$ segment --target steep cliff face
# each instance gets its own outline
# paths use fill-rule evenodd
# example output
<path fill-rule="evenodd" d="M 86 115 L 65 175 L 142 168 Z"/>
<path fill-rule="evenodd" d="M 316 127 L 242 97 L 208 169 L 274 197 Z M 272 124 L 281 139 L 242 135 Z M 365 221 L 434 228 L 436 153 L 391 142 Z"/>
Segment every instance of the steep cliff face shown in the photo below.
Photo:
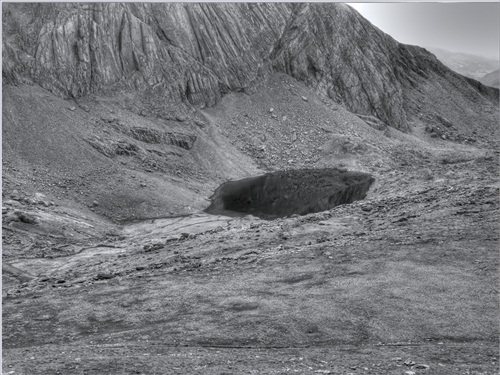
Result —
<path fill-rule="evenodd" d="M 319 93 L 323 94 L 357 112 L 375 115 L 397 128 L 406 128 L 406 116 L 403 110 L 403 87 L 406 77 L 396 75 L 401 69 L 401 61 L 391 61 L 390 56 L 400 52 L 398 43 L 382 33 L 347 6 L 336 4 L 327 4 L 314 6 L 297 5 L 273 54 L 274 68 L 284 72 L 316 88 Z M 406 74 L 411 74 L 415 72 L 410 68 Z"/>
<path fill-rule="evenodd" d="M 450 72 L 431 55 L 422 49 L 401 45 L 374 27 L 351 8 L 343 4 L 174 4 L 111 3 L 69 4 L 6 4 L 4 8 L 3 77 L 7 83 L 32 81 L 62 96 L 77 97 L 102 90 L 120 88 L 151 92 L 172 101 L 179 101 L 204 106 L 214 105 L 225 92 L 243 90 L 259 78 L 273 72 L 286 73 L 314 88 L 320 95 L 327 96 L 356 113 L 376 116 L 390 126 L 404 130 L 408 125 L 409 94 L 417 84 L 433 75 L 453 75 L 453 79 L 461 81 L 460 76 Z M 492 100 L 498 100 L 498 92 L 480 87 L 480 95 Z M 467 87 L 474 95 L 478 88 Z"/>
<path fill-rule="evenodd" d="M 32 4 L 28 5 L 12 4 L 6 7 L 4 30 L 4 60 L 3 73 L 8 82 L 14 82 L 27 77 L 46 88 L 64 95 L 76 97 L 114 85 L 119 85 L 136 90 L 156 89 L 156 92 L 174 100 L 188 101 L 194 104 L 214 105 L 223 92 L 244 88 L 254 79 L 279 34 L 287 16 L 286 7 L 269 4 L 260 6 L 249 4 L 127 4 L 109 3 L 104 4 Z"/>

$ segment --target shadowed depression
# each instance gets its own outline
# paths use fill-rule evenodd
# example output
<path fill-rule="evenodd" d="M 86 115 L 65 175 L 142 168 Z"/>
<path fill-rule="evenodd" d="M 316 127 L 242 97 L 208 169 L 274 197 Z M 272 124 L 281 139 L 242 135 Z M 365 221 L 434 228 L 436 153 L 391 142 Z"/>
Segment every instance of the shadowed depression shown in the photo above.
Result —
<path fill-rule="evenodd" d="M 218 188 L 212 198 L 212 204 L 206 209 L 206 213 L 227 215 L 229 216 L 250 214 L 265 219 L 271 219 L 290 216 L 294 214 L 301 215 L 328 210 L 336 206 L 364 199 L 374 179 L 371 175 L 364 173 L 347 171 L 335 169 L 316 169 L 312 170 L 302 169 L 303 170 L 280 171 L 260 176 L 227 182 Z"/>

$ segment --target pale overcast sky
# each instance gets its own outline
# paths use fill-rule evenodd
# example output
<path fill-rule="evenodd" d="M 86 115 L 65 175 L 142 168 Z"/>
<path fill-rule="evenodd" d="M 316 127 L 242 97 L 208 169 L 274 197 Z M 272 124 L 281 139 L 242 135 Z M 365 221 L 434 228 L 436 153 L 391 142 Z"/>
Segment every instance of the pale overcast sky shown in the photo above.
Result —
<path fill-rule="evenodd" d="M 347 3 L 352 6 L 373 24 L 400 42 L 427 47 L 436 47 L 455 52 L 462 52 L 489 57 L 499 58 L 500 30 L 500 2 L 436 3 L 423 3 Z"/>

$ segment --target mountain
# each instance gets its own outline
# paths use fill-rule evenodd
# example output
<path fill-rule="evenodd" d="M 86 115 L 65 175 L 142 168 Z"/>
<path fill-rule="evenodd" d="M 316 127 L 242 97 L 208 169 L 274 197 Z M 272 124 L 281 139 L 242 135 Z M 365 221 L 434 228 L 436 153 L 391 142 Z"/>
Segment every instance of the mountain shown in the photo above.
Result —
<path fill-rule="evenodd" d="M 444 68 L 432 55 L 417 47 L 401 45 L 373 27 L 350 7 L 342 4 L 327 4 L 310 6 L 305 4 L 213 4 L 108 4 L 36 4 L 9 4 L 6 8 L 3 75 L 7 83 L 28 80 L 64 97 L 76 97 L 118 86 L 164 96 L 165 100 L 210 106 L 218 102 L 224 93 L 244 89 L 258 78 L 272 72 L 283 72 L 305 83 L 323 96 L 331 98 L 357 113 L 376 116 L 393 127 L 406 129 L 410 92 L 420 80 L 433 81 L 433 75 L 446 76 L 448 82 L 456 86 L 462 84 L 462 80 Z"/>
<path fill-rule="evenodd" d="M 2 372 L 23 374 L 226 373 L 343 373 L 400 374 L 403 368 L 451 373 L 496 373 L 498 344 L 498 260 L 498 222 L 499 90 L 452 71 L 425 49 L 396 42 L 343 3 L 3 3 L 2 117 Z"/>
<path fill-rule="evenodd" d="M 484 75 L 489 73 L 496 69 L 498 69 L 499 63 L 498 59 L 490 58 L 471 54 L 456 52 L 451 52 L 447 50 L 438 48 L 426 47 L 426 49 L 432 53 L 442 62 L 448 67 L 456 72 L 468 77 L 478 80 L 480 80 Z"/>
<path fill-rule="evenodd" d="M 364 118 L 369 123 L 409 132 L 415 122 L 425 120 L 429 129 L 443 128 L 443 118 L 454 126 L 453 133 L 437 130 L 439 135 L 463 141 L 471 137 L 489 138 L 482 127 L 492 127 L 485 117 L 498 101 L 498 91 L 452 72 L 422 48 L 400 44 L 374 27 L 349 6 L 341 4 L 188 4 L 92 3 L 38 4 L 10 3 L 4 8 L 3 47 L 4 108 L 3 125 L 4 159 L 38 165 L 48 173 L 64 174 L 68 182 L 85 178 L 88 194 L 73 197 L 89 206 L 98 197 L 105 202 L 94 209 L 112 217 L 129 218 L 160 214 L 167 205 L 172 213 L 186 212 L 186 207 L 200 207 L 204 201 L 198 194 L 184 186 L 174 195 L 161 195 L 158 188 L 174 191 L 175 180 L 156 179 L 139 191 L 126 182 L 115 187 L 116 159 L 128 156 L 119 167 L 162 172 L 171 175 L 230 178 L 256 170 L 250 160 L 240 155 L 243 149 L 263 147 L 257 140 L 250 139 L 238 150 L 228 146 L 235 141 L 206 131 L 209 121 L 207 109 L 223 102 L 230 93 L 255 93 L 261 83 L 276 74 L 285 74 L 310 90 L 323 101 L 343 108 Z M 305 126 L 296 129 L 295 134 L 308 131 Z M 276 168 L 267 159 L 266 168 Z M 470 129 L 469 123 L 476 123 L 476 129 Z M 469 108 L 484 108 L 481 113 Z"/>
<path fill-rule="evenodd" d="M 500 86 L 499 78 L 500 74 L 500 70 L 498 69 L 494 71 L 485 75 L 479 79 L 480 82 L 487 86 L 489 86 L 499 88 Z"/>

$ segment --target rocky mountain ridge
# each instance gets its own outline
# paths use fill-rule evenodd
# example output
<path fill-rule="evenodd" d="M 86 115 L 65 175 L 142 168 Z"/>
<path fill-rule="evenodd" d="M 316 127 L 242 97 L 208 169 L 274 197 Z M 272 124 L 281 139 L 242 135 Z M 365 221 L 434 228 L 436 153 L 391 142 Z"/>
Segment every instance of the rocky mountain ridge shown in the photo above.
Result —
<path fill-rule="evenodd" d="M 463 82 L 464 78 L 448 70 L 432 55 L 420 48 L 400 44 L 374 27 L 346 4 L 158 4 L 111 3 L 69 4 L 9 4 L 5 7 L 3 48 L 4 52 L 3 75 L 5 83 L 33 82 L 65 97 L 80 97 L 89 93 L 122 88 L 144 92 L 171 102 L 183 102 L 197 106 L 213 106 L 226 92 L 247 90 L 257 80 L 274 72 L 285 73 L 313 88 L 319 94 L 345 106 L 352 112 L 374 116 L 395 128 L 406 130 L 412 112 L 417 112 L 412 94 L 415 88 L 424 81 L 445 79 L 467 95 L 485 97 L 493 102 L 498 101 L 498 92 L 474 82 Z M 439 81 L 434 84 L 439 91 Z"/>

